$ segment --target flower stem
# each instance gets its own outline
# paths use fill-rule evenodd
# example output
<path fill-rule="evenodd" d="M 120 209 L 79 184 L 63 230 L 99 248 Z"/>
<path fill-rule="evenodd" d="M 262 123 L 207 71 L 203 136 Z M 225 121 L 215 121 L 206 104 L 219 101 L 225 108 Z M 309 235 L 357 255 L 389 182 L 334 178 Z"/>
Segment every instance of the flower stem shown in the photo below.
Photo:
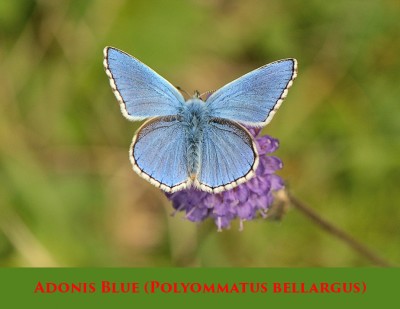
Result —
<path fill-rule="evenodd" d="M 385 267 L 393 267 L 394 265 L 383 258 L 355 239 L 347 233 L 321 217 L 311 208 L 303 202 L 298 199 L 288 192 L 286 192 L 289 203 L 306 216 L 321 228 L 332 235 L 336 237 L 345 243 L 351 248 L 378 266 Z"/>

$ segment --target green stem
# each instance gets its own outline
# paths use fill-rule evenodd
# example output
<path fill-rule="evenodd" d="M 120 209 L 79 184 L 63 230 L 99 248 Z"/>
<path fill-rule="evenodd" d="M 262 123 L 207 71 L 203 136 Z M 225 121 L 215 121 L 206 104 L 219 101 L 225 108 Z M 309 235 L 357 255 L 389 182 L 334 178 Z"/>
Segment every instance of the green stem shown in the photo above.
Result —
<path fill-rule="evenodd" d="M 351 248 L 378 266 L 385 267 L 393 267 L 394 265 L 383 258 L 355 239 L 347 233 L 324 219 L 320 216 L 311 208 L 292 195 L 288 191 L 287 193 L 288 201 L 298 210 L 308 217 L 312 221 L 317 225 L 327 232 L 336 237 L 345 243 Z"/>

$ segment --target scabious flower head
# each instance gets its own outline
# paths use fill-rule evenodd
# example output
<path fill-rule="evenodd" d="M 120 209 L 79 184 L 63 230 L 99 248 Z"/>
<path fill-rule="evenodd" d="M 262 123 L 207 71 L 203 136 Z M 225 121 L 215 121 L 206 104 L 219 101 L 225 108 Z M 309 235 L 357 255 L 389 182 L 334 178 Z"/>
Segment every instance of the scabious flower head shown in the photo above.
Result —
<path fill-rule="evenodd" d="M 215 194 L 209 193 L 192 188 L 165 195 L 172 201 L 175 212 L 185 212 L 187 219 L 193 222 L 199 222 L 208 218 L 212 218 L 220 231 L 225 228 L 229 228 L 231 220 L 240 219 L 240 230 L 243 226 L 243 222 L 256 218 L 258 214 L 265 218 L 268 208 L 272 205 L 274 198 L 273 192 L 284 188 L 284 182 L 278 175 L 273 174 L 282 167 L 282 162 L 278 157 L 266 155 L 277 150 L 280 141 L 267 135 L 259 136 L 261 129 L 249 128 L 249 132 L 253 135 L 258 149 L 259 156 L 259 164 L 254 177 L 248 181 L 230 190 Z"/>

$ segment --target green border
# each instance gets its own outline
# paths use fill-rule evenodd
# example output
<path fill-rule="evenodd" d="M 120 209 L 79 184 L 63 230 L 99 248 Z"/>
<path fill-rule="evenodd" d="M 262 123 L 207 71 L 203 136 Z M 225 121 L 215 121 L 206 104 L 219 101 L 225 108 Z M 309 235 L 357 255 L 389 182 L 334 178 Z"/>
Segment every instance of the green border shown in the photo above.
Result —
<path fill-rule="evenodd" d="M 381 269 L 377 268 L 359 268 L 355 269 L 335 268 L 305 268 L 299 269 L 281 268 L 277 269 L 243 268 L 238 269 L 224 268 L 209 268 L 205 269 L 197 268 L 127 268 L 1 268 L 0 273 L 0 295 L 2 303 L 7 305 L 2 308 L 22 308 L 26 306 L 30 308 L 70 308 L 77 305 L 103 307 L 120 307 L 125 305 L 131 307 L 141 305 L 152 308 L 163 306 L 187 307 L 221 306 L 228 307 L 264 306 L 277 305 L 317 307 L 324 305 L 338 306 L 375 307 L 390 303 L 390 299 L 396 300 L 392 304 L 398 303 L 396 299 L 399 284 L 396 282 L 400 276 L 400 268 Z M 144 285 L 148 282 L 153 280 L 158 282 L 177 283 L 179 288 L 181 283 L 193 283 L 195 289 L 204 284 L 227 284 L 233 289 L 233 293 L 165 293 L 145 294 Z M 293 289 L 292 283 L 296 283 L 295 287 L 300 290 L 303 282 L 305 290 L 310 289 L 314 282 L 319 287 L 321 282 L 333 284 L 337 281 L 336 287 L 344 282 L 348 284 L 360 283 L 361 290 L 358 294 L 353 292 L 347 293 L 273 293 L 273 282 L 283 283 L 288 281 L 288 288 Z M 96 293 L 34 293 L 39 281 L 43 284 L 50 282 L 59 284 L 63 282 L 76 284 L 80 282 L 95 283 Z M 118 283 L 138 282 L 140 293 L 101 293 L 101 284 L 103 280 Z M 268 291 L 264 293 L 234 292 L 234 283 L 240 290 L 243 282 L 266 282 Z M 362 291 L 365 283 L 366 290 Z"/>

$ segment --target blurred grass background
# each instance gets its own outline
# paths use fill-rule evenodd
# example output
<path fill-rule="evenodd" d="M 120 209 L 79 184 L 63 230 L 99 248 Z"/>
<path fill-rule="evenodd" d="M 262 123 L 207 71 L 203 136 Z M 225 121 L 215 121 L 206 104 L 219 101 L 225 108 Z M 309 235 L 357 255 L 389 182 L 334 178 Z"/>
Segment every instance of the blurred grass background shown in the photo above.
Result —
<path fill-rule="evenodd" d="M 285 102 L 265 132 L 281 140 L 279 155 L 285 162 L 281 173 L 292 192 L 308 203 L 320 214 L 392 262 L 400 264 L 400 57 L 400 2 L 395 0 L 347 1 L 260 1 L 197 0 L 141 1 L 20 0 L 0 2 L 0 266 L 269 266 L 273 267 L 334 266 L 371 266 L 370 262 L 330 235 L 322 231 L 294 208 L 279 222 L 259 220 L 246 223 L 244 231 L 239 233 L 237 222 L 230 230 L 218 233 L 212 222 L 195 225 L 178 216 L 170 217 L 171 209 L 163 194 L 132 172 L 127 152 L 137 124 L 123 119 L 102 67 L 102 50 L 107 45 L 115 46 L 137 57 L 172 82 L 191 92 L 196 89 L 202 92 L 217 88 L 252 69 L 281 58 L 294 57 L 299 60 L 299 75 Z"/>

